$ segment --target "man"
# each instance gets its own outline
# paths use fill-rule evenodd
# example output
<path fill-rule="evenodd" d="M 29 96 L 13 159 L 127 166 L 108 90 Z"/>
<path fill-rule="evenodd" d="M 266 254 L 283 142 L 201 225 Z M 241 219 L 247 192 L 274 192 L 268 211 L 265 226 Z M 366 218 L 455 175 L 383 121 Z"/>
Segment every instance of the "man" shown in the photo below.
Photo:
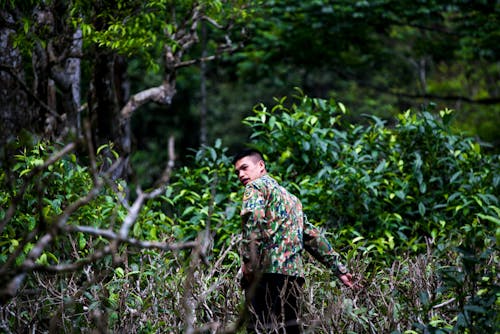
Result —
<path fill-rule="evenodd" d="M 348 288 L 353 286 L 352 276 L 340 261 L 340 256 L 334 251 L 326 238 L 313 226 L 308 221 L 303 212 L 301 202 L 268 175 L 262 153 L 253 149 L 247 149 L 237 154 L 233 159 L 236 175 L 245 187 L 241 213 L 243 238 L 240 251 L 242 259 L 242 285 L 245 290 L 250 308 L 250 330 L 260 332 L 301 333 L 298 321 L 301 288 L 304 282 L 304 273 L 302 255 L 304 248 L 318 260 L 333 271 Z"/>

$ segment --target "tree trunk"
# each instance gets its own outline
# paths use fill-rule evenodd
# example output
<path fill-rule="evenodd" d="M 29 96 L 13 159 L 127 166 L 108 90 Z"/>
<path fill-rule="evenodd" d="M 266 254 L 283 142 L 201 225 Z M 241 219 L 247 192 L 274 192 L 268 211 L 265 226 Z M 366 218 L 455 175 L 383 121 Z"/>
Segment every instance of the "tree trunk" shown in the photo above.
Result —
<path fill-rule="evenodd" d="M 128 171 L 128 164 L 127 160 L 131 149 L 130 120 L 122 121 L 120 110 L 128 98 L 128 84 L 126 78 L 126 65 L 123 58 L 112 53 L 103 51 L 98 49 L 94 67 L 90 94 L 88 99 L 93 131 L 93 140 L 97 146 L 112 143 L 114 149 L 121 157 L 125 159 L 125 163 L 116 171 L 114 177 L 121 177 L 126 178 Z"/>
<path fill-rule="evenodd" d="M 54 140 L 62 140 L 65 135 L 77 129 L 77 114 L 80 104 L 79 90 L 80 86 L 80 80 L 79 59 L 70 56 L 81 53 L 81 34 L 75 33 L 72 27 L 67 25 L 65 20 L 67 7 L 62 5 L 50 7 L 34 7 L 32 15 L 35 19 L 30 28 L 30 34 L 41 36 L 42 44 L 39 40 L 35 39 L 31 62 L 31 67 L 25 65 L 19 51 L 13 48 L 9 41 L 9 36 L 15 33 L 14 29 L 19 29 L 19 19 L 2 11 L 2 21 L 9 22 L 1 30 L 1 37 L 0 64 L 4 69 L 1 74 L 2 78 L 2 113 L 2 142 L 11 134 L 18 134 L 20 129 L 24 129 L 41 137 Z M 25 80 L 25 74 L 29 78 L 29 87 Z M 25 72 L 25 68 L 31 68 L 31 73 Z M 63 36 L 56 35 L 63 30 Z"/>
<path fill-rule="evenodd" d="M 10 37 L 16 32 L 8 26 L 14 25 L 14 18 L 9 14 L 0 10 L 0 22 L 6 22 L 0 26 L 0 132 L 0 146 L 2 147 L 20 133 L 20 129 L 30 129 L 32 121 L 36 118 L 37 114 L 33 109 L 28 107 L 28 96 L 22 85 L 24 81 L 21 55 L 19 51 L 13 47 Z"/>
<path fill-rule="evenodd" d="M 81 119 L 81 60 L 77 57 L 70 57 L 67 61 L 65 69 L 71 83 L 71 103 L 73 107 L 72 113 L 68 115 L 68 123 L 73 124 L 78 135 L 82 134 Z M 71 54 L 73 55 L 82 54 L 82 45 L 83 47 L 82 33 L 81 29 L 77 29 L 73 35 L 73 42 L 71 48 Z"/>
<path fill-rule="evenodd" d="M 201 96 L 200 117 L 200 145 L 207 145 L 208 130 L 207 125 L 207 102 L 206 79 L 206 63 L 203 59 L 207 56 L 207 51 L 206 38 L 207 40 L 206 22 L 203 21 L 201 24 L 202 34 L 202 41 L 201 39 L 202 47 L 202 60 L 200 66 L 200 92 Z"/>

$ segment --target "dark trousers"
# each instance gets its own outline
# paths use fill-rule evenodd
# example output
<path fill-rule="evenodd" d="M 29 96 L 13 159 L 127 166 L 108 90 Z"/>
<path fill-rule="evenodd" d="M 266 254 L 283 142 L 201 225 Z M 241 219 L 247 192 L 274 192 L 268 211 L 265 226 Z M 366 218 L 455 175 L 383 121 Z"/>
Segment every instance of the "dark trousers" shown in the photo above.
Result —
<path fill-rule="evenodd" d="M 282 333 L 291 334 L 300 333 L 300 326 L 297 321 L 300 315 L 300 309 L 302 297 L 302 286 L 304 283 L 304 278 L 277 274 L 264 273 L 255 284 L 255 290 L 248 286 L 246 290 L 246 297 L 249 302 L 249 325 L 247 329 L 249 333 Z"/>

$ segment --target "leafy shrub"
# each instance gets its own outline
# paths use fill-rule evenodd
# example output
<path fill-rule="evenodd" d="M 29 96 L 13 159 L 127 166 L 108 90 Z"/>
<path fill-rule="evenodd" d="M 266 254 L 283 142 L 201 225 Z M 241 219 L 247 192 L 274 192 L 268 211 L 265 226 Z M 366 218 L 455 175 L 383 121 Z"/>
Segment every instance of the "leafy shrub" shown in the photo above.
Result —
<path fill-rule="evenodd" d="M 433 116 L 430 112 L 406 112 L 399 115 L 397 123 L 389 128 L 385 122 L 373 116 L 368 116 L 369 126 L 348 124 L 344 121 L 345 107 L 332 101 L 302 97 L 298 97 L 298 104 L 293 103 L 288 108 L 284 98 L 270 109 L 262 105 L 256 107 L 254 116 L 248 117 L 244 122 L 255 129 L 253 137 L 254 146 L 262 150 L 272 164 L 272 172 L 282 177 L 285 185 L 299 192 L 310 218 L 331 230 L 350 231 L 346 236 L 350 239 L 361 236 L 369 241 L 368 249 L 374 248 L 381 254 L 396 254 L 402 251 L 423 251 L 426 237 L 436 242 L 440 238 L 447 238 L 451 232 L 474 220 L 477 214 L 494 214 L 493 208 L 499 205 L 498 197 L 500 186 L 499 164 L 498 157 L 482 156 L 480 146 L 473 139 L 453 134 L 448 125 L 452 113 L 447 110 L 440 112 L 441 118 Z"/>
<path fill-rule="evenodd" d="M 253 131 L 251 145 L 264 151 L 270 172 L 301 198 L 310 220 L 322 227 L 336 248 L 344 253 L 351 269 L 365 287 L 359 292 L 343 290 L 325 268 L 309 262 L 305 322 L 314 332 L 461 333 L 492 332 L 498 325 L 499 291 L 497 266 L 500 246 L 499 157 L 484 154 L 474 140 L 452 132 L 448 125 L 452 112 L 445 110 L 438 116 L 427 111 L 402 113 L 390 127 L 384 120 L 369 116 L 365 125 L 349 124 L 346 107 L 337 102 L 298 96 L 292 102 L 281 98 L 272 108 L 259 104 L 245 122 Z M 60 264 L 82 262 L 113 243 L 105 234 L 55 230 L 54 239 L 35 260 L 40 266 L 29 275 L 19 294 L 2 307 L 6 318 L 0 320 L 0 327 L 7 331 L 46 330 L 59 327 L 66 332 L 99 329 L 133 332 L 183 331 L 189 327 L 210 330 L 228 328 L 238 320 L 242 299 L 235 277 L 239 267 L 237 247 L 240 225 L 239 210 L 242 189 L 236 177 L 226 148 L 218 140 L 214 146 L 203 147 L 193 153 L 190 164 L 175 170 L 160 196 L 146 201 L 133 222 L 129 238 L 110 254 L 67 273 L 47 273 L 45 268 Z M 91 172 L 83 157 L 74 153 L 65 154 L 45 168 L 38 168 L 62 148 L 48 143 L 20 146 L 13 160 L 0 171 L 0 217 L 5 224 L 0 233 L 0 264 L 2 289 L 21 270 L 27 254 L 67 208 L 93 191 L 99 181 L 103 181 L 96 196 L 69 216 L 65 225 L 87 227 L 117 233 L 130 212 L 129 186 L 123 181 L 116 182 Z M 140 247 L 141 241 L 165 245 L 196 241 L 195 246 L 172 251 L 158 247 Z M 11 218 L 8 207 L 15 205 Z"/>
<path fill-rule="evenodd" d="M 0 263 L 4 263 L 9 256 L 15 256 L 15 261 L 19 266 L 23 261 L 25 256 L 32 248 L 38 236 L 51 230 L 55 220 L 69 204 L 86 195 L 93 187 L 92 177 L 87 168 L 82 166 L 78 163 L 76 155 L 72 153 L 51 164 L 44 170 L 36 171 L 50 156 L 61 148 L 44 142 L 40 142 L 30 147 L 20 148 L 18 154 L 14 155 L 15 160 L 10 171 L 2 171 L 0 194 L 2 204 L 2 219 L 6 219 L 6 212 L 9 205 L 13 204 L 16 212 L 8 222 L 0 235 Z M 84 222 L 98 228 L 108 228 L 113 220 L 112 217 L 121 214 L 114 211 L 116 207 L 116 197 L 110 189 L 103 189 L 101 193 L 88 205 L 81 208 L 68 218 L 68 224 L 77 224 Z M 46 250 L 37 261 L 41 264 L 56 264 L 77 256 L 85 256 L 88 248 L 93 248 L 99 240 L 92 241 L 81 234 L 77 234 L 68 240 L 63 237 L 53 244 L 53 248 Z M 76 253 L 67 251 L 70 247 L 70 243 L 74 243 Z"/>
<path fill-rule="evenodd" d="M 269 110 L 267 106 L 260 105 L 255 108 L 255 114 L 244 121 L 254 129 L 253 146 L 262 150 L 272 164 L 272 171 L 283 178 L 283 183 L 299 192 L 308 213 L 318 223 L 334 233 L 336 245 L 350 245 L 349 257 L 370 256 L 369 268 L 375 266 L 375 282 L 399 279 L 395 272 L 381 280 L 380 271 L 410 257 L 424 255 L 438 258 L 420 271 L 420 281 L 429 269 L 440 277 L 433 286 L 413 285 L 420 293 L 398 303 L 398 295 L 391 294 L 392 313 L 409 307 L 418 317 L 407 315 L 415 324 L 415 328 L 427 333 L 490 332 L 498 327 L 499 288 L 497 268 L 500 224 L 499 217 L 500 157 L 481 154 L 481 147 L 473 139 L 454 133 L 448 125 L 453 113 L 448 110 L 441 111 L 438 117 L 427 111 L 415 112 L 408 111 L 399 115 L 396 123 L 390 127 L 382 120 L 368 115 L 368 126 L 350 124 L 344 120 L 346 108 L 338 102 L 299 96 L 296 104 L 281 99 Z M 441 314 L 435 308 L 447 306 Z M 367 314 L 371 308 L 377 308 L 376 304 L 365 309 Z M 434 253 L 427 253 L 430 246 L 435 249 Z M 364 326 L 362 332 L 369 331 Z"/>

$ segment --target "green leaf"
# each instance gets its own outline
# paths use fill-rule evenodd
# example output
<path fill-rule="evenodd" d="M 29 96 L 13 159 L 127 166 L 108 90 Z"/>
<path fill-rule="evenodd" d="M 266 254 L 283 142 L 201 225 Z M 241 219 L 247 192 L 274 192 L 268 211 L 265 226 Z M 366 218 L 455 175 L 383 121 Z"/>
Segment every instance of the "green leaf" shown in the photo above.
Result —
<path fill-rule="evenodd" d="M 342 114 L 346 114 L 347 112 L 345 105 L 341 102 L 338 102 L 338 105 L 342 113 Z"/>
<path fill-rule="evenodd" d="M 135 223 L 133 227 L 133 236 L 136 238 L 140 238 L 142 235 L 142 228 L 139 223 Z"/>
<path fill-rule="evenodd" d="M 478 313 L 486 313 L 486 312 L 485 308 L 480 306 L 474 305 L 465 305 L 464 308 L 464 310 L 471 312 Z"/>
<path fill-rule="evenodd" d="M 78 233 L 78 241 L 79 249 L 82 250 L 86 248 L 87 242 L 87 241 L 84 234 L 82 233 Z"/>
<path fill-rule="evenodd" d="M 36 261 L 37 264 L 42 265 L 48 265 L 47 254 L 45 253 L 43 253 Z"/>
<path fill-rule="evenodd" d="M 479 213 L 476 215 L 482 219 L 489 221 L 499 226 L 500 226 L 500 220 L 499 218 L 488 215 L 482 214 L 483 213 Z"/>
<path fill-rule="evenodd" d="M 422 217 L 425 216 L 426 211 L 426 207 L 425 206 L 421 201 L 418 205 L 419 212 Z"/>
<path fill-rule="evenodd" d="M 123 278 L 125 275 L 124 269 L 120 267 L 118 267 L 114 269 L 115 275 L 119 278 Z"/>

